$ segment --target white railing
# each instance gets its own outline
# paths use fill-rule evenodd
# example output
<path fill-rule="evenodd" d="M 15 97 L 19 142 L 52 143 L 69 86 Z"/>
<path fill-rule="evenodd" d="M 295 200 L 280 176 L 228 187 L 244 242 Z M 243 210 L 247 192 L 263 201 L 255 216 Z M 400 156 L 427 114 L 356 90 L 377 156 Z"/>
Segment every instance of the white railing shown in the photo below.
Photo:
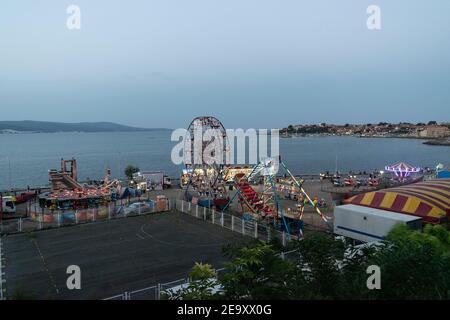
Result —
<path fill-rule="evenodd" d="M 6 220 L 1 221 L 0 228 L 0 234 L 7 234 L 29 232 L 52 228 L 57 228 L 71 225 L 75 225 L 100 221 L 111 220 L 119 218 L 123 218 L 169 211 L 173 209 L 176 201 L 168 199 L 165 209 L 158 208 L 156 203 L 143 209 L 139 206 L 135 210 L 124 205 L 115 205 L 113 204 L 99 208 L 91 208 L 83 210 L 55 210 L 51 211 L 47 209 L 43 212 L 38 210 L 31 212 L 31 217 Z M 127 203 L 127 205 L 142 201 L 137 200 Z"/>
<path fill-rule="evenodd" d="M 172 281 L 165 283 L 160 283 L 156 285 L 141 289 L 129 292 L 125 292 L 102 300 L 161 300 L 162 294 L 167 293 L 175 292 L 180 289 L 188 287 L 188 286 L 191 281 L 189 278 L 184 278 L 178 280 Z M 294 254 L 298 251 L 297 249 L 290 251 L 286 252 L 282 252 L 278 254 L 283 260 L 288 259 L 288 255 Z M 216 279 L 218 278 L 219 274 L 225 271 L 225 268 L 224 268 L 214 270 L 216 275 Z"/>
<path fill-rule="evenodd" d="M 275 237 L 279 238 L 284 246 L 286 246 L 288 242 L 297 238 L 283 231 L 275 230 L 268 225 L 254 220 L 250 220 L 222 212 L 219 212 L 214 209 L 199 206 L 183 200 L 176 200 L 175 206 L 176 210 L 187 214 L 196 218 L 219 226 L 241 234 L 250 237 L 266 242 L 268 242 Z"/>
<path fill-rule="evenodd" d="M 269 241 L 274 237 L 279 237 L 283 245 L 286 246 L 288 242 L 295 238 L 287 233 L 272 229 L 267 225 L 254 221 L 246 220 L 230 214 L 199 206 L 183 200 L 175 200 L 174 205 L 176 210 L 194 217 L 249 237 L 256 238 L 265 242 Z M 173 289 L 185 287 L 190 283 L 190 278 L 172 281 L 167 283 L 162 283 L 142 289 L 134 290 L 136 291 L 126 292 L 103 300 L 134 300 L 138 299 L 161 300 L 161 293 L 169 292 Z M 278 253 L 283 260 L 288 258 L 291 254 L 294 254 L 297 250 Z M 224 269 L 215 270 L 216 275 L 226 269 Z"/>

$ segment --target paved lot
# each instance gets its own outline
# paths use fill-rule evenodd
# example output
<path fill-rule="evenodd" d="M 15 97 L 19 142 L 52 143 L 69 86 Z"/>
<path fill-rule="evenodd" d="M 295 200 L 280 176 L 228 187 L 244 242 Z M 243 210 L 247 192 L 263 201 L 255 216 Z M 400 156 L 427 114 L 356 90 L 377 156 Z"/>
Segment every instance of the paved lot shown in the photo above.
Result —
<path fill-rule="evenodd" d="M 188 271 L 195 262 L 209 263 L 219 269 L 224 263 L 221 249 L 224 244 L 245 239 L 238 234 L 183 214 L 173 212 L 169 213 L 127 218 L 26 234 L 13 235 L 2 238 L 6 261 L 5 265 L 7 293 L 9 297 L 21 292 L 36 299 L 102 299 L 118 294 L 186 277 Z M 82 276 L 82 289 L 70 291 L 66 286 L 67 275 L 66 268 L 70 265 L 80 265 Z"/>

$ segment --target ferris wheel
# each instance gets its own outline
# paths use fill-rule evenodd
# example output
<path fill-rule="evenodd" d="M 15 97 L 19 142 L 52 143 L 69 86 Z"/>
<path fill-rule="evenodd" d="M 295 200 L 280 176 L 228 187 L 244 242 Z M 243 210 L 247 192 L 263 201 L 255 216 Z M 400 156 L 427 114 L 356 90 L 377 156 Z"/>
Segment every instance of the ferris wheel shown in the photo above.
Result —
<path fill-rule="evenodd" d="M 217 118 L 209 116 L 202 116 L 193 119 L 188 128 L 185 139 L 184 151 L 184 162 L 186 169 L 190 174 L 190 178 L 189 185 L 186 191 L 186 195 L 190 186 L 201 196 L 210 197 L 222 183 L 222 171 L 224 167 L 229 161 L 229 152 L 230 148 L 225 127 Z"/>

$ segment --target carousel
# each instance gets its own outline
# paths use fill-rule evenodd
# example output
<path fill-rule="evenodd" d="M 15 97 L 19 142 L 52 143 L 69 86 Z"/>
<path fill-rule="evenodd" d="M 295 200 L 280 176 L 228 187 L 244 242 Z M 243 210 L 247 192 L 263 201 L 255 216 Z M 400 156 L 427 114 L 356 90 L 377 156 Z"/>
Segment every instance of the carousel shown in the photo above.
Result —
<path fill-rule="evenodd" d="M 385 167 L 385 171 L 388 172 L 393 173 L 395 180 L 397 180 L 401 182 L 404 182 L 413 174 L 421 172 L 421 168 L 419 167 L 415 167 L 403 162 L 400 162 L 393 164 Z"/>

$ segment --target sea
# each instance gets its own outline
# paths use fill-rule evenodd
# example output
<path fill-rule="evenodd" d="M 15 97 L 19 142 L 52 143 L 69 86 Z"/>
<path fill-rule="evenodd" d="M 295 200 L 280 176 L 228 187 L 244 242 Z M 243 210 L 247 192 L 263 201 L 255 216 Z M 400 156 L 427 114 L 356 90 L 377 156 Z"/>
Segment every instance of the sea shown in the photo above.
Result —
<path fill-rule="evenodd" d="M 60 133 L 0 134 L 0 190 L 8 190 L 12 188 L 22 188 L 48 185 L 48 169 L 59 169 L 61 158 L 70 159 L 77 158 L 79 180 L 102 179 L 106 168 L 111 168 L 112 178 L 124 178 L 124 167 L 130 164 L 138 167 L 143 171 L 161 171 L 172 177 L 179 177 L 183 167 L 175 164 L 171 161 L 172 148 L 178 143 L 171 141 L 171 130 L 142 132 Z M 333 172 L 337 169 L 341 172 L 382 170 L 386 165 L 402 161 L 417 166 L 434 168 L 438 163 L 450 164 L 450 147 L 424 145 L 423 140 L 388 138 L 369 138 L 326 136 L 308 137 L 281 138 L 279 148 L 284 161 L 294 174 L 317 174 L 326 170 Z"/>

